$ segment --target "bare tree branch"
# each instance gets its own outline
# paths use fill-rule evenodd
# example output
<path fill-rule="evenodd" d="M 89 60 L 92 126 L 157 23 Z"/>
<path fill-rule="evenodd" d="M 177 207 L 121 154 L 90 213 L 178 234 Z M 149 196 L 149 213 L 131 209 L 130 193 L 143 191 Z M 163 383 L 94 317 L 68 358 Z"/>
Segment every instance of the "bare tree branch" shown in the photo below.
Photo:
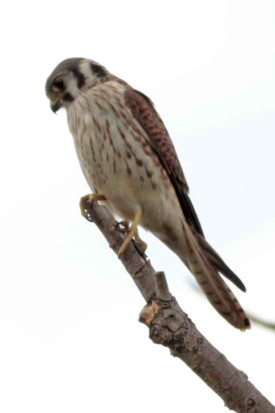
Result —
<path fill-rule="evenodd" d="M 178 305 L 176 299 L 170 294 L 165 277 L 164 272 L 156 272 L 134 242 L 132 242 L 120 259 L 126 269 L 131 276 L 147 303 L 140 315 L 140 321 L 146 324 L 149 328 L 151 341 L 169 348 L 172 355 L 181 359 L 211 388 L 221 397 L 228 408 L 240 413 L 275 413 L 275 408 L 254 386 L 248 379 L 247 375 L 235 367 L 217 349 L 212 346 Z M 87 213 L 86 217 L 90 222 L 94 222 L 106 238 L 111 248 L 117 253 L 125 237 L 119 228 L 117 223 L 107 208 L 95 202 L 91 203 L 86 202 L 85 209 Z"/>

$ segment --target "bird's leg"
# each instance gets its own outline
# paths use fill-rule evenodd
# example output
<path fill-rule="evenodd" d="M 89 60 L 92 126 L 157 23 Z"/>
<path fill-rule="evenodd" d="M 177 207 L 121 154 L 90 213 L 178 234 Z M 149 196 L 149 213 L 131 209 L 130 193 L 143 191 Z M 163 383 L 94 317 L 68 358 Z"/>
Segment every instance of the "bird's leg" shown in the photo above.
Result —
<path fill-rule="evenodd" d="M 144 242 L 140 237 L 138 232 L 138 228 L 136 228 L 135 235 L 135 240 L 138 245 L 143 252 L 145 252 L 147 248 L 147 243 Z"/>
<path fill-rule="evenodd" d="M 140 249 L 143 254 L 145 252 L 147 248 L 147 244 L 141 239 L 138 232 L 138 228 L 137 227 L 133 235 L 136 243 Z M 119 229 L 123 234 L 128 235 L 129 231 L 131 230 L 129 221 L 128 220 L 124 220 L 116 223 L 116 228 L 120 228 Z"/>
<path fill-rule="evenodd" d="M 118 254 L 119 256 L 125 252 L 133 237 L 134 235 L 136 238 L 137 232 L 137 227 L 139 223 L 142 213 L 142 211 L 138 211 L 135 215 L 133 222 L 124 241 L 119 249 Z M 140 240 L 139 236 L 137 240 L 139 243 L 138 239 Z"/>
<path fill-rule="evenodd" d="M 104 195 L 96 194 L 89 194 L 85 196 L 83 196 L 80 200 L 80 205 L 81 213 L 85 218 L 87 215 L 87 208 L 86 210 L 87 203 L 91 203 L 96 200 L 98 201 L 102 201 L 106 200 L 106 197 Z"/>

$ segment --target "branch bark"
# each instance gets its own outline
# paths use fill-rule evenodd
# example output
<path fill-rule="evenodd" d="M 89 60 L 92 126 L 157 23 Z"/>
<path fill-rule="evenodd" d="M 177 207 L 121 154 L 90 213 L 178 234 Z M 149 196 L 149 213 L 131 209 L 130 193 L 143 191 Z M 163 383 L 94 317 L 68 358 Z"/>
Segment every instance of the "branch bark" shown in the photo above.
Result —
<path fill-rule="evenodd" d="M 239 413 L 275 413 L 275 408 L 255 387 L 248 379 L 247 375 L 232 365 L 197 329 L 193 323 L 181 309 L 170 292 L 163 272 L 156 272 L 150 263 L 135 243 L 131 242 L 125 253 L 120 258 L 120 259 L 147 303 L 140 314 L 140 321 L 144 323 L 149 327 L 150 337 L 154 343 L 162 345 L 169 348 L 172 355 L 181 359 L 214 391 L 221 397 L 228 408 Z M 95 202 L 85 204 L 86 220 L 95 223 L 107 240 L 111 248 L 117 253 L 125 237 L 119 228 L 114 218 L 107 208 Z"/>

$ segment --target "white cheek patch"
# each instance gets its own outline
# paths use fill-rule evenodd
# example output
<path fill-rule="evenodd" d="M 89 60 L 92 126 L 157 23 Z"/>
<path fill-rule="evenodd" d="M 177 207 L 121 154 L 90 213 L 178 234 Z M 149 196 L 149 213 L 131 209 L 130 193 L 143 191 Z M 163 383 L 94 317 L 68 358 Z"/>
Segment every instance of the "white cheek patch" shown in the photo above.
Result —
<path fill-rule="evenodd" d="M 90 78 L 93 74 L 91 69 L 90 62 L 86 60 L 84 60 L 80 63 L 79 67 L 80 71 L 85 77 L 86 78 Z"/>
<path fill-rule="evenodd" d="M 71 72 L 69 75 L 69 79 L 67 88 L 67 92 L 74 98 L 79 94 L 79 89 L 77 85 L 77 80 Z"/>
<path fill-rule="evenodd" d="M 92 71 L 91 66 L 91 62 L 89 61 L 85 60 L 80 63 L 79 68 L 80 72 L 85 76 L 85 81 L 87 86 L 95 85 L 97 77 L 95 75 Z"/>

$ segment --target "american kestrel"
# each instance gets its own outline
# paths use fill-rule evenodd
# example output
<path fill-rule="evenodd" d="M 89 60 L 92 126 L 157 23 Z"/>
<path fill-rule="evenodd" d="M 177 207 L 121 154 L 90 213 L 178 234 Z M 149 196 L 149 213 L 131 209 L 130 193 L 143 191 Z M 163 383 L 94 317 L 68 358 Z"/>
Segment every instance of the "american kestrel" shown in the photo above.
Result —
<path fill-rule="evenodd" d="M 177 254 L 194 276 L 211 303 L 220 314 L 232 325 L 244 331 L 251 326 L 243 309 L 220 275 L 224 275 L 243 291 L 246 289 L 242 282 L 208 243 L 188 194 L 189 189 L 173 144 L 162 121 L 149 98 L 106 70 L 103 66 L 94 61 L 83 58 L 72 58 L 63 61 L 56 67 L 46 82 L 46 93 L 51 102 L 51 108 L 55 112 L 62 107 L 66 108 L 69 127 L 73 137 L 78 157 L 85 177 L 94 195 L 89 198 L 104 201 L 113 212 L 124 220 L 132 222 L 125 241 L 118 252 L 123 254 L 132 238 L 137 232 L 137 226 L 140 225 L 151 232 Z"/>

